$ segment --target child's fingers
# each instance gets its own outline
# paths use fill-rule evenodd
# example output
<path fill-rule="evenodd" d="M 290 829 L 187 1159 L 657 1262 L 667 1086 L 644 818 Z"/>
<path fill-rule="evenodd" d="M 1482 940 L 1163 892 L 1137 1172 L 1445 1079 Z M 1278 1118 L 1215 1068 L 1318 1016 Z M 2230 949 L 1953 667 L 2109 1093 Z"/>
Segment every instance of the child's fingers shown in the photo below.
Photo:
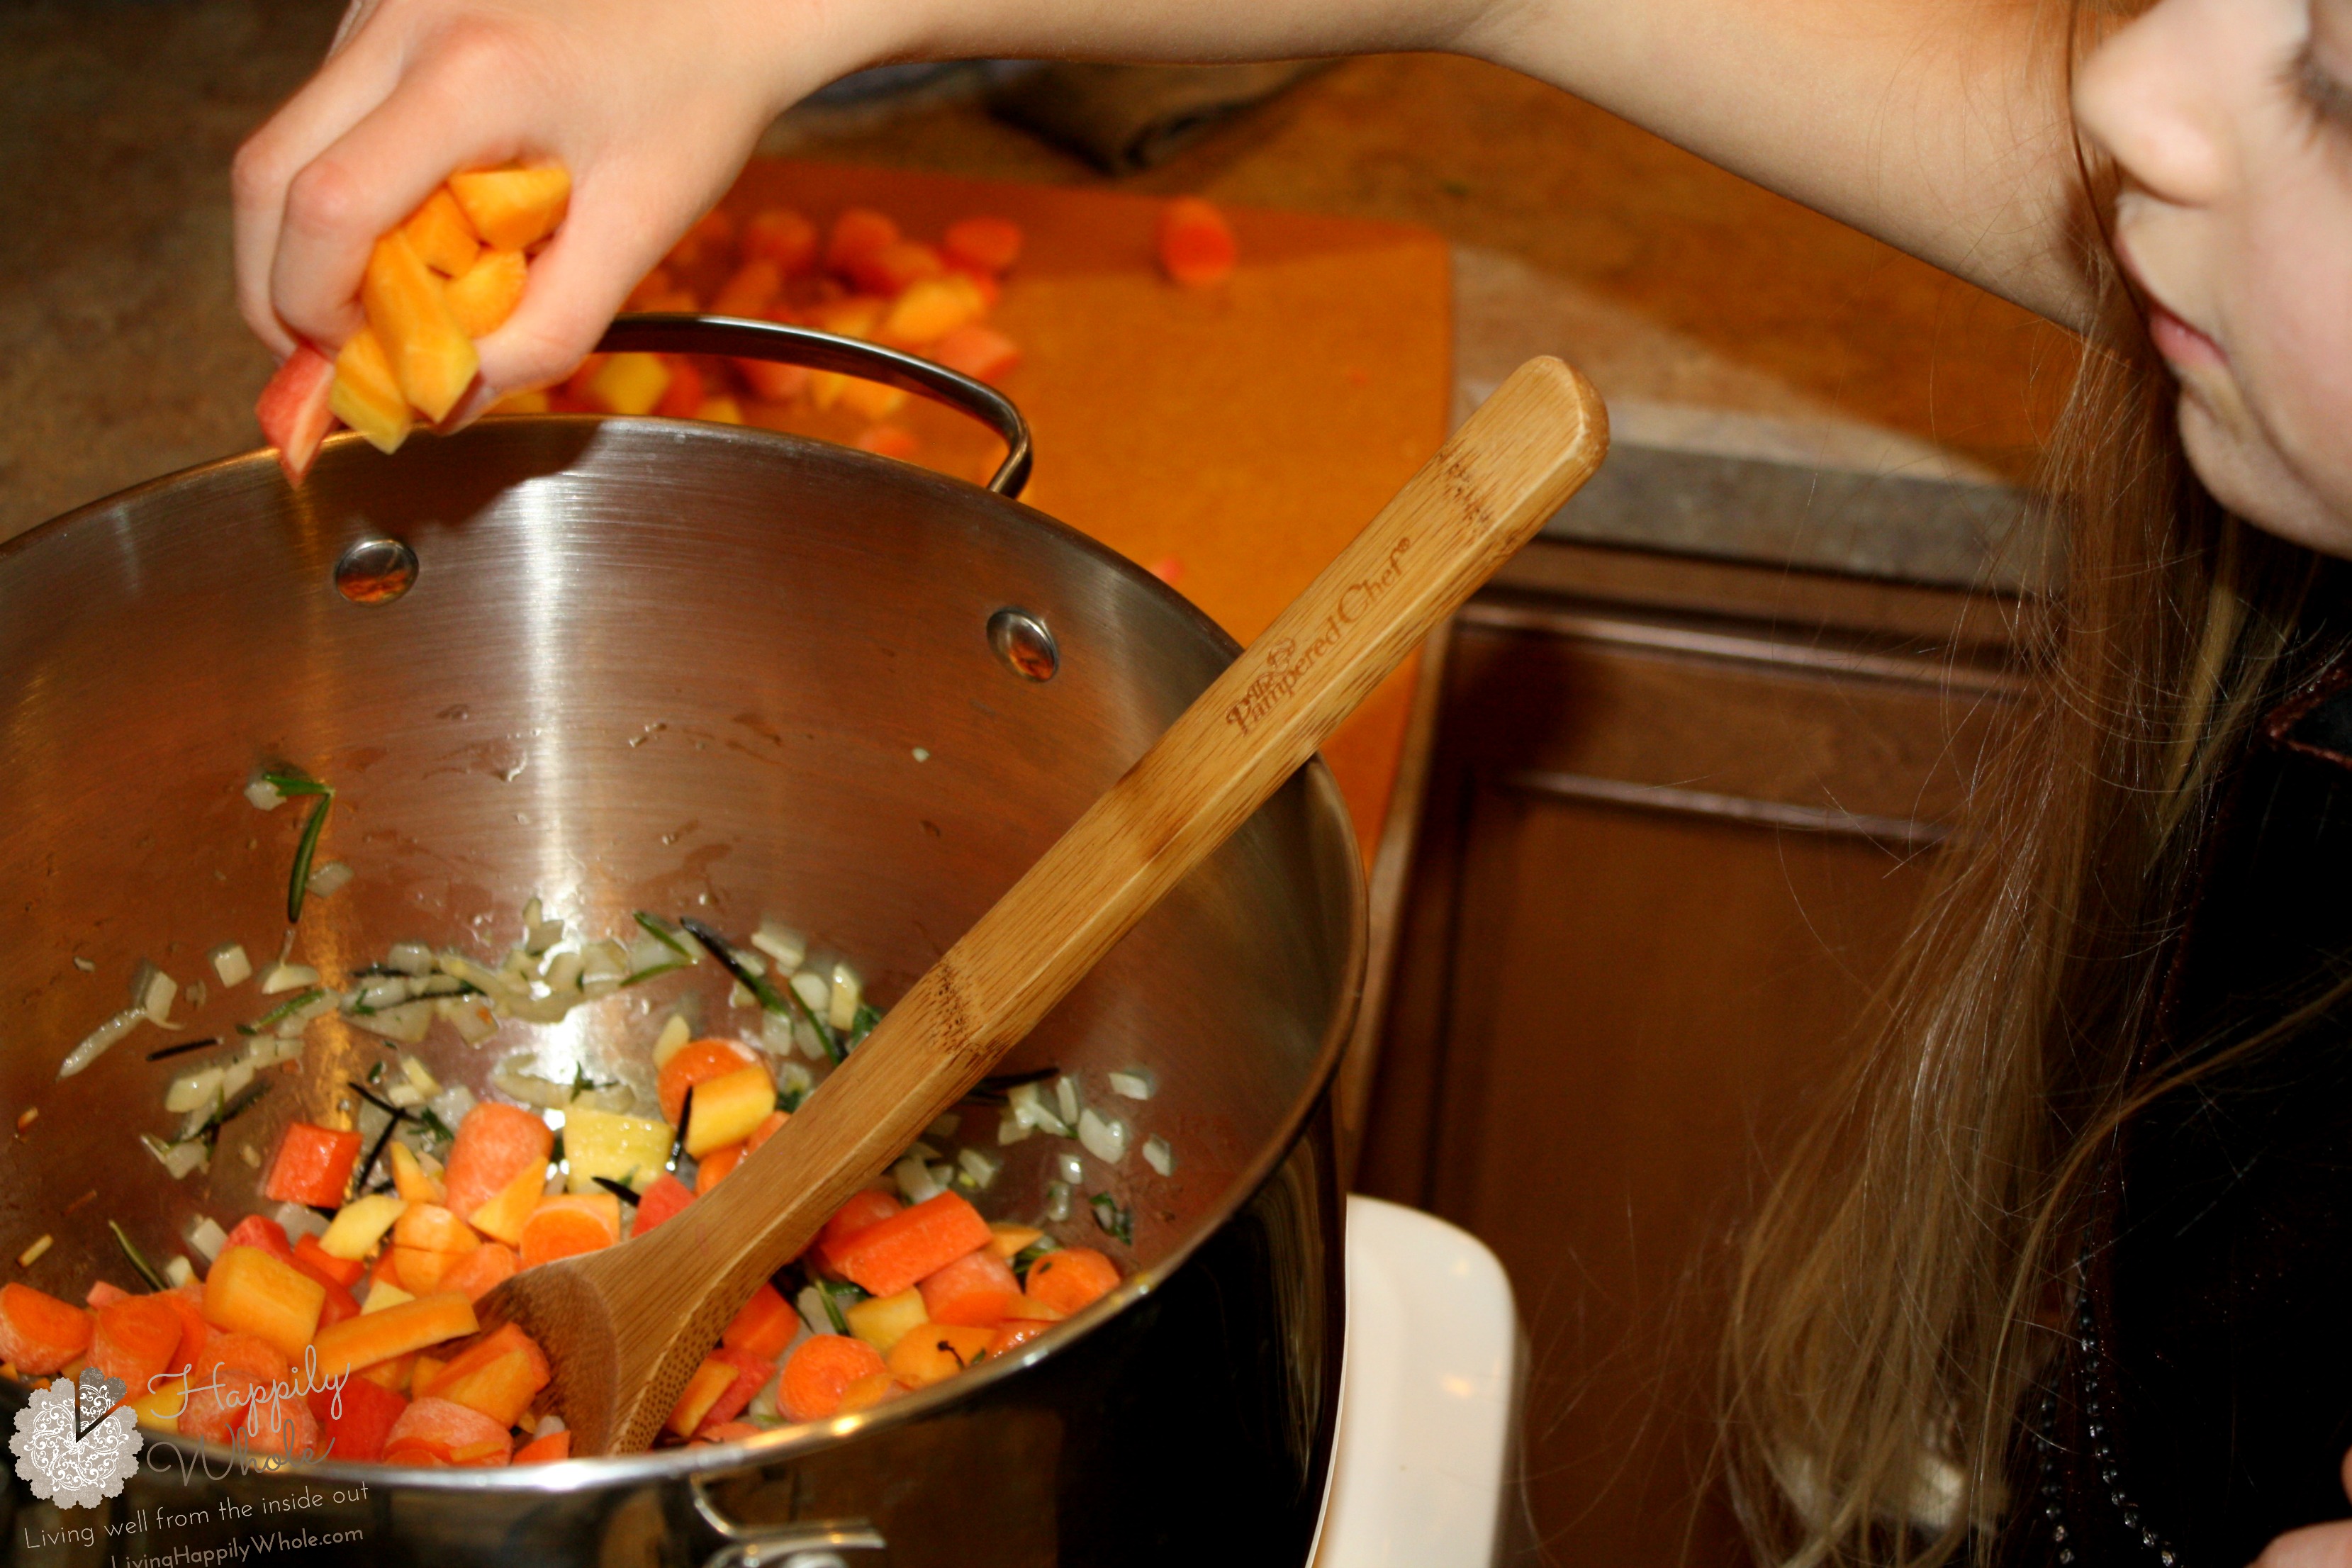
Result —
<path fill-rule="evenodd" d="M 397 83 L 400 68 L 397 50 L 375 47 L 372 38 L 338 50 L 305 87 L 238 149 L 232 169 L 235 270 L 238 307 L 248 326 L 281 356 L 293 349 L 293 337 L 271 307 L 270 284 L 288 190 L 297 173 L 383 101 Z"/>
<path fill-rule="evenodd" d="M 576 173 L 571 207 L 553 242 L 532 260 L 527 290 L 513 317 L 478 344 L 485 384 L 502 392 L 546 385 L 568 374 L 595 344 L 638 279 L 659 261 L 672 237 L 701 209 L 690 201 L 679 202 L 675 184 L 651 177 L 651 170 L 609 167 Z"/>
<path fill-rule="evenodd" d="M 472 29 L 437 40 L 427 60 L 413 61 L 386 97 L 295 173 L 288 183 L 268 279 L 268 308 L 290 330 L 322 344 L 338 344 L 362 325 L 358 299 L 362 277 L 374 239 L 404 219 L 453 170 L 500 163 L 520 153 L 529 110 L 510 47 L 496 36 Z"/>

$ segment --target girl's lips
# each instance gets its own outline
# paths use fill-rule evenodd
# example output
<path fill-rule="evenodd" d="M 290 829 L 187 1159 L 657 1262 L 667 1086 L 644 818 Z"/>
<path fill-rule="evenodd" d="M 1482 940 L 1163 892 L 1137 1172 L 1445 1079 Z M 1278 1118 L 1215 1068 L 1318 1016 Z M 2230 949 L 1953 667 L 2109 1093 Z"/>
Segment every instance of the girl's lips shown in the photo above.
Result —
<path fill-rule="evenodd" d="M 2185 322 L 2159 302 L 2149 300 L 2151 338 L 2158 352 L 2170 363 L 2182 367 L 2226 367 L 2229 356 L 2213 339 Z"/>

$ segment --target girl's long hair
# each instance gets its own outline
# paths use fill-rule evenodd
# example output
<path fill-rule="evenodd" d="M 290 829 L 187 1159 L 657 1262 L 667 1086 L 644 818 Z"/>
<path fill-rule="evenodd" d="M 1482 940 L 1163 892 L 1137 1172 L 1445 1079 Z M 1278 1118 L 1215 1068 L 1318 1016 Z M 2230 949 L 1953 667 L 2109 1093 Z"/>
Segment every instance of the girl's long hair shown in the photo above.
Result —
<path fill-rule="evenodd" d="M 2131 1067 L 2154 1012 L 2221 767 L 2315 653 L 2297 630 L 2320 558 L 2231 519 L 2208 499 L 2184 463 L 2173 419 L 2174 385 L 2155 356 L 2101 231 L 2105 177 L 2084 157 L 2082 260 L 2103 328 L 2084 354 L 2041 490 L 2066 556 L 2023 631 L 2037 680 L 1972 793 L 1967 818 L 1875 1011 L 1876 1021 L 1822 1118 L 1801 1139 L 1745 1239 L 1726 1344 L 1727 1449 L 1737 1502 L 1763 1562 L 1789 1568 L 1924 1568 L 1992 1550 L 2025 1402 L 2063 1325 L 2083 1177 L 2127 1117 L 2181 1079 Z M 2077 12 L 2067 38 L 2068 79 L 2091 21 Z"/>

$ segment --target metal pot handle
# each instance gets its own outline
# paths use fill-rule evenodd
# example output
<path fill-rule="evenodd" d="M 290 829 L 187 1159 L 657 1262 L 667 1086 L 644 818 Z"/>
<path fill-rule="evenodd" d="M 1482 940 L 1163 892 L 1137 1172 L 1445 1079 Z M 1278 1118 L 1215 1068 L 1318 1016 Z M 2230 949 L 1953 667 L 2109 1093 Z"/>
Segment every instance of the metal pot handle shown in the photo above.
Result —
<path fill-rule="evenodd" d="M 761 1526 L 733 1521 L 710 1495 L 705 1478 L 698 1474 L 689 1480 L 693 1504 L 701 1518 L 725 1542 L 705 1561 L 704 1568 L 851 1568 L 852 1563 L 880 1568 L 887 1546 L 880 1531 L 863 1520 L 792 1521 Z"/>
<path fill-rule="evenodd" d="M 1030 474 L 1033 445 L 1027 421 L 1009 398 L 985 384 L 929 361 L 887 347 L 798 326 L 754 320 L 677 313 L 625 314 L 614 321 L 598 346 L 599 351 L 711 354 L 793 363 L 885 384 L 947 405 L 991 427 L 1007 445 L 1007 453 L 988 484 L 990 490 L 1017 499 Z"/>

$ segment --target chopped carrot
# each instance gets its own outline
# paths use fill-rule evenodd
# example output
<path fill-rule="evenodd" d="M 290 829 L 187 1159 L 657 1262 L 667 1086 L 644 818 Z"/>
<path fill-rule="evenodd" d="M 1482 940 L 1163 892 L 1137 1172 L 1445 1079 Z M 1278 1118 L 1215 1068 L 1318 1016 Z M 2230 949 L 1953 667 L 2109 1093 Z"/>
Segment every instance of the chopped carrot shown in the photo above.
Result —
<path fill-rule="evenodd" d="M 938 1324 L 973 1327 L 992 1326 L 1007 1316 L 1009 1307 L 1022 1294 L 1020 1283 L 1007 1262 L 984 1245 L 919 1281 L 929 1321 Z"/>
<path fill-rule="evenodd" d="M 828 1220 L 814 1246 L 822 1259 L 831 1266 L 836 1250 L 859 1233 L 898 1214 L 902 1207 L 895 1194 L 868 1187 L 852 1194 Z"/>
<path fill-rule="evenodd" d="M 692 360 L 680 356 L 667 356 L 667 363 L 671 374 L 669 381 L 653 412 L 663 417 L 689 418 L 697 417 L 705 400 L 705 385 L 699 366 Z"/>
<path fill-rule="evenodd" d="M 493 1418 L 452 1401 L 427 1396 L 412 1401 L 387 1431 L 383 1457 L 387 1463 L 482 1468 L 504 1466 L 510 1462 L 512 1446 L 508 1429 Z"/>
<path fill-rule="evenodd" d="M 391 1237 L 396 1247 L 452 1255 L 473 1251 L 482 1244 L 479 1237 L 451 1209 L 436 1205 L 411 1203 L 395 1221 Z"/>
<path fill-rule="evenodd" d="M 257 416 L 267 440 L 278 450 L 278 459 L 289 483 L 299 485 L 335 419 L 330 404 L 334 380 L 334 362 L 306 340 L 283 362 L 265 387 L 257 404 Z"/>
<path fill-rule="evenodd" d="M 245 1445 L 251 1453 L 292 1458 L 319 1458 L 322 1446 L 321 1428 L 304 1399 L 289 1392 L 280 1395 L 275 1384 L 268 1387 L 256 1387 L 241 1425 Z"/>
<path fill-rule="evenodd" d="M 544 1198 L 523 1226 L 520 1243 L 520 1264 L 526 1268 L 565 1257 L 578 1255 L 613 1245 L 620 1239 L 619 1200 L 615 1194 L 604 1193 L 560 1194 Z"/>
<path fill-rule="evenodd" d="M 986 1247 L 991 1237 L 986 1222 L 969 1202 L 955 1193 L 944 1193 L 855 1233 L 840 1245 L 827 1245 L 827 1258 L 847 1278 L 877 1297 L 896 1294 L 970 1252 Z"/>
<path fill-rule="evenodd" d="M 544 1197 L 547 1181 L 543 1167 L 527 1163 L 518 1170 L 507 1186 L 466 1216 L 472 1229 L 509 1246 L 518 1245 L 522 1227 Z"/>
<path fill-rule="evenodd" d="M 138 1296 L 124 1295 L 98 1308 L 89 1346 L 89 1361 L 109 1376 L 121 1378 L 133 1399 L 149 1392 L 150 1380 L 171 1370 L 183 1333 L 182 1317 L 163 1294 Z"/>
<path fill-rule="evenodd" d="M 806 270 L 816 258 L 817 234 L 814 225 L 800 213 L 785 208 L 769 208 L 755 214 L 741 226 L 739 247 L 744 258 L 767 260 L 786 277 Z"/>
<path fill-rule="evenodd" d="M 456 1215 L 468 1215 L 513 1181 L 523 1168 L 545 1166 L 552 1149 L 553 1134 L 541 1116 L 521 1108 L 483 1101 L 467 1112 L 455 1136 L 445 1173 L 446 1208 Z"/>
<path fill-rule="evenodd" d="M 469 1301 L 478 1301 L 481 1296 L 512 1275 L 520 1266 L 518 1255 L 512 1247 L 492 1241 L 452 1261 L 440 1276 L 439 1289 L 462 1292 Z"/>
<path fill-rule="evenodd" d="M 798 1332 L 798 1319 L 792 1307 L 772 1283 L 763 1281 L 719 1336 L 722 1346 L 759 1356 L 772 1357 L 782 1351 Z"/>
<path fill-rule="evenodd" d="M 528 285 L 528 263 L 520 250 L 485 248 L 464 274 L 453 277 L 444 289 L 445 299 L 460 330 L 475 340 L 485 337 L 503 325 L 520 303 Z"/>
<path fill-rule="evenodd" d="M 1223 281 L 1234 272 L 1237 259 L 1237 243 L 1228 221 L 1214 205 L 1197 196 L 1180 196 L 1169 201 L 1160 212 L 1157 235 L 1158 254 L 1162 268 L 1172 280 L 1188 287 L 1208 287 Z"/>
<path fill-rule="evenodd" d="M 268 1342 L 247 1333 L 229 1331 L 212 1334 L 205 1342 L 204 1352 L 191 1368 L 194 1380 L 200 1384 L 224 1369 L 241 1370 L 259 1378 L 274 1380 L 286 1374 L 290 1360 Z"/>
<path fill-rule="evenodd" d="M 783 289 L 782 270 L 771 259 L 756 257 L 746 260 L 713 295 L 709 307 L 710 314 L 758 319 L 772 305 Z"/>
<path fill-rule="evenodd" d="M 361 1309 L 356 1299 L 349 1289 L 340 1285 L 328 1282 L 322 1285 L 325 1293 L 321 1304 L 318 1323 L 322 1328 L 359 1314 Z"/>
<path fill-rule="evenodd" d="M 552 1376 L 548 1359 L 537 1342 L 516 1325 L 504 1323 L 438 1369 L 430 1381 L 419 1384 L 422 1395 L 452 1400 L 498 1419 L 504 1426 L 513 1426 Z"/>
<path fill-rule="evenodd" d="M 356 1131 L 336 1131 L 297 1121 L 287 1125 L 259 1192 L 265 1200 L 332 1208 L 341 1204 L 362 1147 L 362 1135 Z"/>
<path fill-rule="evenodd" d="M 632 1236 L 641 1236 L 684 1210 L 693 1201 L 694 1194 L 672 1173 L 665 1173 L 654 1180 L 639 1196 L 632 1231 Z"/>
<path fill-rule="evenodd" d="M 786 1415 L 795 1422 L 824 1419 L 835 1414 L 846 1388 L 860 1380 L 888 1370 L 880 1353 L 860 1340 L 842 1335 L 822 1334 L 804 1339 L 785 1362 L 778 1401 Z"/>
<path fill-rule="evenodd" d="M 327 1287 L 296 1268 L 290 1262 L 257 1247 L 234 1246 L 223 1250 L 205 1280 L 204 1314 L 209 1323 L 226 1332 L 249 1334 L 267 1342 L 289 1358 L 299 1354 L 318 1329 Z"/>
<path fill-rule="evenodd" d="M 320 1377 L 331 1379 L 351 1371 L 478 1331 L 479 1324 L 471 1304 L 461 1292 L 449 1291 L 423 1296 L 320 1330 L 315 1341 L 317 1371 Z"/>
<path fill-rule="evenodd" d="M 422 260 L 436 270 L 452 279 L 465 273 L 473 264 L 482 246 L 471 224 L 446 185 L 436 189 L 402 226 L 407 237 Z"/>
<path fill-rule="evenodd" d="M 339 1258 L 326 1252 L 316 1237 L 306 1234 L 294 1243 L 289 1260 L 298 1268 L 326 1283 L 340 1284 L 347 1289 L 357 1284 L 366 1272 L 366 1265 L 362 1260 Z"/>
<path fill-rule="evenodd" d="M 772 362 L 739 357 L 733 363 L 756 396 L 770 402 L 790 402 L 799 397 L 809 386 L 812 374 L 807 366 L 781 364 Z"/>
<path fill-rule="evenodd" d="M 961 274 L 946 279 L 926 279 L 916 281 L 898 297 L 877 330 L 879 340 L 895 346 L 918 348 L 939 341 L 955 330 L 973 321 L 985 310 L 976 288 Z"/>
<path fill-rule="evenodd" d="M 1119 1278 L 1116 1266 L 1099 1251 L 1084 1247 L 1059 1249 L 1044 1255 L 1029 1267 L 1025 1293 L 1067 1314 L 1075 1314 L 1117 1287 Z"/>
<path fill-rule="evenodd" d="M 405 1202 L 419 1203 L 446 1206 L 446 1193 L 443 1184 L 425 1171 L 416 1154 L 404 1144 L 395 1141 L 386 1144 L 384 1156 L 390 1166 L 398 1196 Z"/>
<path fill-rule="evenodd" d="M 247 1215 L 228 1233 L 222 1250 L 239 1246 L 258 1247 L 289 1262 L 292 1261 L 293 1250 L 282 1227 L 275 1221 L 260 1215 Z"/>
<path fill-rule="evenodd" d="M 552 233 L 565 216 L 572 186 L 569 173 L 561 163 L 528 167 L 452 174 L 446 184 L 474 230 L 484 242 L 499 248 L 521 250 Z"/>
<path fill-rule="evenodd" d="M 698 1196 L 713 1187 L 740 1162 L 746 1152 L 745 1144 L 738 1142 L 712 1150 L 701 1158 L 698 1165 L 695 1191 Z"/>
<path fill-rule="evenodd" d="M 719 1038 L 696 1039 L 678 1048 L 660 1068 L 657 1077 L 657 1090 L 663 1119 L 675 1125 L 680 1121 L 687 1089 L 736 1072 L 757 1060 L 751 1049 L 735 1042 Z"/>
<path fill-rule="evenodd" d="M 131 1293 L 104 1280 L 94 1281 L 85 1295 L 85 1306 L 94 1312 L 113 1301 L 130 1299 Z"/>
<path fill-rule="evenodd" d="M 696 1440 L 699 1442 L 722 1443 L 744 1440 L 761 1435 L 762 1428 L 751 1423 L 738 1419 L 720 1423 L 707 1423 L 697 1431 Z"/>
<path fill-rule="evenodd" d="M 256 1388 L 263 1384 L 264 1379 L 239 1367 L 223 1367 L 209 1374 L 194 1379 L 176 1424 L 180 1434 L 216 1442 L 226 1442 L 243 1420 Z"/>
<path fill-rule="evenodd" d="M 572 1435 L 569 1429 L 561 1429 L 534 1438 L 515 1450 L 511 1462 L 517 1465 L 567 1460 L 571 1456 Z"/>
<path fill-rule="evenodd" d="M 665 1424 L 667 1430 L 680 1437 L 690 1437 L 702 1423 L 706 1414 L 735 1382 L 740 1373 L 732 1363 L 707 1357 L 690 1376 Z"/>
<path fill-rule="evenodd" d="M 734 1421 L 749 1405 L 760 1389 L 776 1373 L 777 1363 L 772 1357 L 759 1356 L 741 1350 L 721 1346 L 709 1359 L 733 1367 L 737 1375 L 705 1412 L 695 1429 L 696 1435 L 707 1435 L 712 1427 Z"/>
<path fill-rule="evenodd" d="M 1021 352 L 1013 340 L 992 328 L 976 322 L 954 329 L 931 347 L 929 357 L 946 367 L 984 382 L 993 383 L 1020 363 Z"/>
<path fill-rule="evenodd" d="M 825 249 L 824 265 L 827 271 L 847 278 L 853 267 L 865 257 L 898 242 L 901 237 L 898 224 L 887 216 L 871 209 L 850 207 L 836 216 Z"/>
<path fill-rule="evenodd" d="M 851 261 L 845 273 L 860 290 L 893 299 L 921 280 L 943 277 L 947 268 L 938 250 L 926 243 L 902 240 L 864 253 Z"/>
<path fill-rule="evenodd" d="M 215 1332 L 202 1315 L 202 1285 L 193 1281 L 159 1296 L 179 1317 L 182 1329 L 181 1339 L 167 1370 L 178 1372 L 186 1370 L 196 1363 Z"/>
<path fill-rule="evenodd" d="M 1001 274 L 1012 268 L 1022 252 L 1024 235 L 1019 226 L 1005 218 L 983 216 L 961 219 L 950 224 L 943 233 L 941 247 L 948 259 L 992 274 Z"/>
<path fill-rule="evenodd" d="M 364 1378 L 352 1378 L 339 1388 L 314 1388 L 305 1396 L 311 1413 L 332 1447 L 329 1453 L 332 1458 L 373 1461 L 382 1458 L 385 1437 L 409 1403 L 405 1395 Z"/>
<path fill-rule="evenodd" d="M 769 1113 L 746 1137 L 745 1149 L 747 1152 L 755 1152 L 789 1121 L 789 1113 L 778 1109 Z"/>
<path fill-rule="evenodd" d="M 885 1371 L 859 1379 L 844 1390 L 836 1413 L 844 1415 L 852 1414 L 877 1406 L 899 1396 L 908 1391 L 886 1367 Z"/>

